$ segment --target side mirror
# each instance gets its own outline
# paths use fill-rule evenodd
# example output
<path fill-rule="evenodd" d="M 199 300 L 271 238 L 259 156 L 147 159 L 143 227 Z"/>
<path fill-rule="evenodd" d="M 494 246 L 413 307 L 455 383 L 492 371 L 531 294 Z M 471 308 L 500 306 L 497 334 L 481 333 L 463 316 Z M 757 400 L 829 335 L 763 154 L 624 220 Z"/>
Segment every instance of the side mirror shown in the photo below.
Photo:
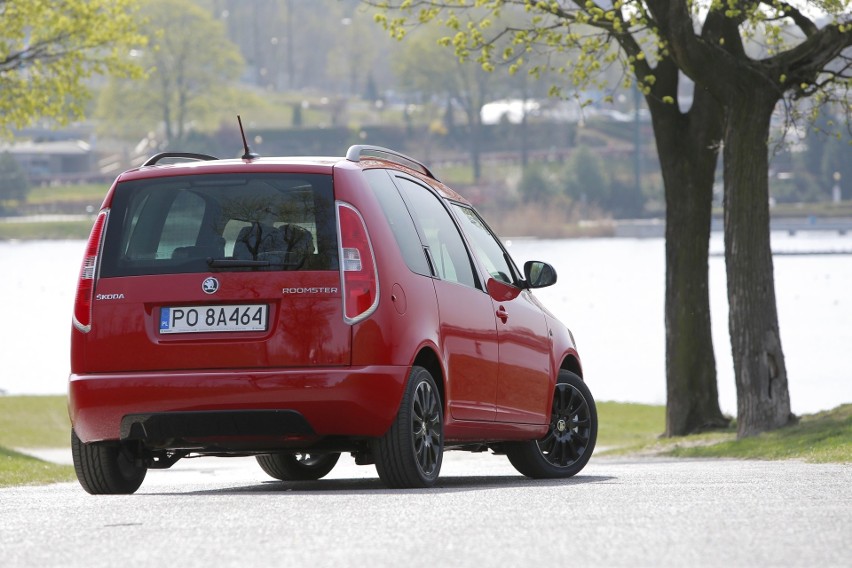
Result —
<path fill-rule="evenodd" d="M 557 282 L 557 277 L 555 269 L 547 263 L 539 261 L 527 261 L 524 265 L 524 272 L 527 285 L 528 288 L 541 288 L 553 285 Z"/>

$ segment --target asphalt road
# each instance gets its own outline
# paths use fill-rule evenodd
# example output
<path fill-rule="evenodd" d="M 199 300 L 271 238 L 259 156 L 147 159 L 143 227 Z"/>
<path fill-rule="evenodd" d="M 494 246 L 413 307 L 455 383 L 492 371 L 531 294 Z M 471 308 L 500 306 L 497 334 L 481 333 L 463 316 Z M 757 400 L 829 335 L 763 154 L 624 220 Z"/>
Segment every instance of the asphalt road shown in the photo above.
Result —
<path fill-rule="evenodd" d="M 503 456 L 447 453 L 438 487 L 428 490 L 391 491 L 382 487 L 372 467 L 356 466 L 347 455 L 325 481 L 289 485 L 268 479 L 251 458 L 185 460 L 168 471 L 152 471 L 134 496 L 90 497 L 76 484 L 0 489 L 0 566 L 252 566 L 416 567 L 725 566 L 852 566 L 852 465 L 722 460 L 617 459 L 595 456 L 579 476 L 565 481 L 533 481 L 517 475 Z"/>

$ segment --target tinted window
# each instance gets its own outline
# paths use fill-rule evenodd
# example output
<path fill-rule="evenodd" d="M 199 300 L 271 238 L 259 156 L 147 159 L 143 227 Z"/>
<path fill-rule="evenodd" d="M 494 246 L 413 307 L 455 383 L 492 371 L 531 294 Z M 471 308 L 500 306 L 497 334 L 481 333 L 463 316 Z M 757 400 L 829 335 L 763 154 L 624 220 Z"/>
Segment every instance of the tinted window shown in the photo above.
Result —
<path fill-rule="evenodd" d="M 477 288 L 477 281 L 474 275 L 470 259 L 461 236 L 449 213 L 442 204 L 440 198 L 424 187 L 405 178 L 397 178 L 397 182 L 405 194 L 420 225 L 436 273 L 441 279 L 460 283 Z"/>
<path fill-rule="evenodd" d="M 496 238 L 482 220 L 473 209 L 457 204 L 452 205 L 459 214 L 460 221 L 464 231 L 471 240 L 471 244 L 478 258 L 482 261 L 490 275 L 497 280 L 510 284 L 515 284 L 514 273 L 507 254 Z"/>
<path fill-rule="evenodd" d="M 232 270 L 336 270 L 338 265 L 331 176 L 321 175 L 269 174 L 240 175 L 213 175 L 181 176 L 124 182 L 117 187 L 111 207 L 100 273 L 102 277 L 151 274 Z"/>
<path fill-rule="evenodd" d="M 413 272 L 425 275 L 431 275 L 427 261 L 426 256 L 409 212 L 396 187 L 386 170 L 368 170 L 363 173 L 377 197 L 386 218 L 392 230 L 407 265 Z"/>

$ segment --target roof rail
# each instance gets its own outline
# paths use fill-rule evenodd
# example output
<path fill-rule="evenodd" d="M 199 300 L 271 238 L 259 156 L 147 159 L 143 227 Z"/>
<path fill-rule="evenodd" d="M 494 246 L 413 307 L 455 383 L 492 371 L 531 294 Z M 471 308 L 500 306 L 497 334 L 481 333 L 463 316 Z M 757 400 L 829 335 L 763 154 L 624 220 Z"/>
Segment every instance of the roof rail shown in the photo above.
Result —
<path fill-rule="evenodd" d="M 195 153 L 173 152 L 162 152 L 151 157 L 141 165 L 143 167 L 156 165 L 160 160 L 168 158 L 179 158 L 191 160 L 205 161 L 214 160 L 219 160 L 216 157 L 204 154 Z"/>
<path fill-rule="evenodd" d="M 346 159 L 353 162 L 360 162 L 362 157 L 372 157 L 382 159 L 408 167 L 437 180 L 431 171 L 422 163 L 406 155 L 384 147 L 368 145 L 353 145 L 348 150 L 346 154 Z"/>

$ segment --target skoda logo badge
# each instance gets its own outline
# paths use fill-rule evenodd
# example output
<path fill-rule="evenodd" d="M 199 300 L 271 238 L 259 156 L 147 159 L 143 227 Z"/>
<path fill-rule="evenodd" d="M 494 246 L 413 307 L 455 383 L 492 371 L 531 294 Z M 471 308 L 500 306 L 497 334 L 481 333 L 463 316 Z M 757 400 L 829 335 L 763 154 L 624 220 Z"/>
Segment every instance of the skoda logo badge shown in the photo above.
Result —
<path fill-rule="evenodd" d="M 218 291 L 219 287 L 219 283 L 217 279 L 213 277 L 208 277 L 203 281 L 202 286 L 202 290 L 207 294 L 212 294 Z"/>

